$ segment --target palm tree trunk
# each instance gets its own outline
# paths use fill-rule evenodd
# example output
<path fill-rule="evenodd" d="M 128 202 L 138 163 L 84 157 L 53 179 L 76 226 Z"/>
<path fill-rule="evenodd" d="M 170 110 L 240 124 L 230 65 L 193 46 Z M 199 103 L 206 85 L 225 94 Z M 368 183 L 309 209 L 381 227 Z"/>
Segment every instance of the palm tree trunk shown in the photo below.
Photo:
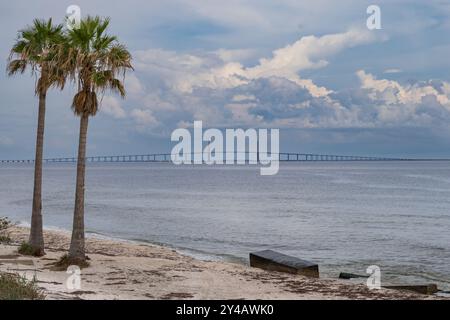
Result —
<path fill-rule="evenodd" d="M 42 206 L 42 174 L 43 152 L 45 120 L 46 106 L 46 92 L 41 92 L 39 95 L 39 103 L 38 120 L 36 144 L 35 166 L 34 177 L 34 186 L 32 210 L 30 235 L 29 240 L 29 244 L 31 245 L 36 256 L 41 256 L 45 254 L 44 247 L 43 229 Z"/>
<path fill-rule="evenodd" d="M 88 128 L 89 115 L 82 115 L 80 121 L 79 144 L 77 170 L 76 190 L 75 201 L 75 205 L 73 221 L 73 226 L 71 242 L 69 253 L 69 260 L 74 263 L 82 263 L 86 261 L 85 250 L 85 242 L 84 219 L 84 207 L 85 185 L 85 169 L 86 147 L 86 140 Z"/>

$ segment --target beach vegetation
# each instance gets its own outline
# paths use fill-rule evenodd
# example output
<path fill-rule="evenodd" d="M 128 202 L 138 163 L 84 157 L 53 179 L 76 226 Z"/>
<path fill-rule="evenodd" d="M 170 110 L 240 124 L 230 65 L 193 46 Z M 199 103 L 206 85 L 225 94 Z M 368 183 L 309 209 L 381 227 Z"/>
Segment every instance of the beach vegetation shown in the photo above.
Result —
<path fill-rule="evenodd" d="M 22 242 L 18 249 L 18 253 L 22 255 L 28 256 L 32 256 L 37 257 L 41 256 L 41 254 L 40 250 L 36 249 L 37 248 L 33 246 L 28 242 Z"/>
<path fill-rule="evenodd" d="M 11 239 L 8 233 L 8 231 L 12 226 L 12 225 L 11 221 L 7 218 L 0 217 L 0 244 L 9 244 L 11 241 Z"/>
<path fill-rule="evenodd" d="M 42 290 L 38 288 L 36 279 L 34 277 L 31 281 L 26 278 L 27 277 L 16 274 L 4 273 L 0 272 L 0 300 L 44 300 L 45 296 Z"/>

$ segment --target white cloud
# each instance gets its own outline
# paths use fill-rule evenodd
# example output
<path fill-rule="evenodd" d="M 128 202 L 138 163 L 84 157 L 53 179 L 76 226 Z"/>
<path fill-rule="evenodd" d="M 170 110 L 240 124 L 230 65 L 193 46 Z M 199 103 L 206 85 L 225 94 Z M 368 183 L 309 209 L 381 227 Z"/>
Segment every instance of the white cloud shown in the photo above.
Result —
<path fill-rule="evenodd" d="M 161 122 L 173 127 L 190 124 L 195 120 L 204 120 L 211 126 L 256 126 L 302 128 L 371 128 L 389 126 L 418 126 L 447 123 L 450 116 L 450 85 L 444 82 L 436 83 L 429 82 L 404 85 L 390 79 L 380 79 L 362 70 L 357 72 L 361 86 L 345 91 L 336 91 L 316 85 L 312 80 L 301 77 L 302 71 L 326 67 L 331 57 L 346 49 L 376 41 L 375 32 L 352 30 L 347 32 L 320 36 L 305 36 L 292 44 L 273 51 L 272 57 L 260 59 L 254 66 L 244 66 L 239 59 L 245 59 L 248 51 L 230 50 L 220 50 L 201 54 L 179 53 L 157 49 L 137 52 L 135 56 L 137 74 L 149 81 L 140 98 L 140 109 L 133 110 L 132 115 L 138 126 L 146 125 L 155 126 Z M 387 69 L 386 74 L 394 73 L 401 70 Z"/>
<path fill-rule="evenodd" d="M 311 80 L 300 78 L 299 72 L 303 70 L 322 68 L 328 65 L 326 58 L 330 57 L 347 48 L 371 42 L 375 40 L 373 33 L 367 31 L 353 30 L 343 33 L 326 35 L 321 37 L 309 36 L 303 37 L 291 45 L 275 50 L 272 57 L 260 59 L 259 64 L 253 67 L 247 68 L 242 67 L 239 63 L 229 63 L 221 68 L 211 70 L 214 76 L 215 84 L 220 85 L 216 78 L 229 80 L 225 82 L 231 85 L 227 87 L 241 85 L 247 81 L 253 79 L 275 77 L 281 77 L 295 82 L 302 87 L 307 88 L 313 96 L 322 96 L 327 95 L 330 91 L 323 87 L 316 86 Z"/>
<path fill-rule="evenodd" d="M 127 94 L 135 95 L 139 95 L 143 93 L 144 93 L 145 89 L 138 78 L 137 78 L 135 74 L 129 74 L 125 79 L 124 84 L 127 91 Z"/>
<path fill-rule="evenodd" d="M 232 62 L 245 60 L 254 57 L 256 53 L 256 50 L 252 49 L 231 49 L 233 50 L 225 49 L 220 49 L 214 52 L 214 53 L 218 55 L 222 61 L 227 62 Z"/>
<path fill-rule="evenodd" d="M 440 92 L 434 87 L 429 84 L 416 84 L 404 86 L 395 81 L 383 79 L 379 80 L 372 75 L 361 70 L 356 73 L 361 80 L 362 88 L 371 90 L 372 92 L 370 96 L 374 99 L 381 99 L 387 103 L 392 104 L 398 103 L 407 104 L 417 104 L 421 103 L 423 98 L 427 96 L 435 96 L 438 102 L 444 106 L 448 107 L 450 111 L 450 103 L 448 95 L 448 91 L 444 92 Z M 448 82 L 443 85 L 444 91 L 449 89 Z"/>
<path fill-rule="evenodd" d="M 225 108 L 229 110 L 232 114 L 232 120 L 239 124 L 253 126 L 258 126 L 264 123 L 264 118 L 259 115 L 255 115 L 251 114 L 251 109 L 257 106 L 255 103 L 231 103 L 226 105 L 225 104 Z"/>
<path fill-rule="evenodd" d="M 272 76 L 282 76 L 293 81 L 297 80 L 297 73 L 302 70 L 322 68 L 328 65 L 326 58 L 336 54 L 344 49 L 371 42 L 375 40 L 374 34 L 367 31 L 351 30 L 344 33 L 326 35 L 321 37 L 311 36 L 303 37 L 293 44 L 274 51 L 272 59 L 261 59 L 259 65 L 249 69 L 247 71 L 251 78 L 256 78 Z"/>
<path fill-rule="evenodd" d="M 234 102 L 253 101 L 257 100 L 255 99 L 257 98 L 253 95 L 244 95 L 238 94 L 240 95 L 235 95 L 232 100 Z"/>
<path fill-rule="evenodd" d="M 133 109 L 131 113 L 132 118 L 135 120 L 138 125 L 147 126 L 154 126 L 158 124 L 158 122 L 151 112 L 152 111 L 147 110 L 137 109 Z"/>
<path fill-rule="evenodd" d="M 316 86 L 311 80 L 300 78 L 299 72 L 303 70 L 322 68 L 329 64 L 326 59 L 345 49 L 375 41 L 374 33 L 363 30 L 351 30 L 344 33 L 325 35 L 321 37 L 309 36 L 303 37 L 291 45 L 275 50 L 271 58 L 262 58 L 255 67 L 245 67 L 238 61 L 230 61 L 232 57 L 237 58 L 243 52 L 222 50 L 200 56 L 189 54 L 177 54 L 171 51 L 155 50 L 140 51 L 136 53 L 137 63 L 141 71 L 152 72 L 159 74 L 164 78 L 167 85 L 184 93 L 191 93 L 196 88 L 202 87 L 214 89 L 222 89 L 238 87 L 258 78 L 282 77 L 295 82 L 302 87 L 306 88 L 315 96 L 326 96 L 330 91 L 323 87 Z"/>
<path fill-rule="evenodd" d="M 390 69 L 387 69 L 382 72 L 385 74 L 392 74 L 404 72 L 401 69 L 393 68 Z"/>
<path fill-rule="evenodd" d="M 114 97 L 110 96 L 106 96 L 102 98 L 101 107 L 101 111 L 117 119 L 122 119 L 126 117 L 126 113 L 124 109 L 122 108 L 120 103 L 118 99 Z"/>

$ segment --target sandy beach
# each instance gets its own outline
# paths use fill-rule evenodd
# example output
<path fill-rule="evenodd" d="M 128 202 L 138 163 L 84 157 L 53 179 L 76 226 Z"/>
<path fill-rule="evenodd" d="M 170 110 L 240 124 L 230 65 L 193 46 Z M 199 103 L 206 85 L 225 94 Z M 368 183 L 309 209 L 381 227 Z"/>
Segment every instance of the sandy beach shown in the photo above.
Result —
<path fill-rule="evenodd" d="M 268 272 L 243 265 L 225 262 L 202 261 L 186 256 L 166 247 L 123 241 L 104 240 L 90 237 L 87 241 L 87 250 L 91 265 L 81 271 L 81 290 L 69 290 L 66 283 L 70 275 L 63 271 L 53 271 L 52 266 L 68 249 L 70 234 L 62 231 L 45 231 L 47 256 L 40 258 L 31 258 L 17 254 L 18 245 L 27 239 L 29 229 L 21 227 L 15 227 L 10 230 L 10 235 L 13 241 L 10 245 L 0 245 L 0 272 L 11 272 L 24 275 L 30 279 L 35 276 L 47 299 L 55 300 L 62 299 L 123 299 L 127 300 L 144 299 L 302 299 L 432 299 L 436 297 L 415 294 L 407 292 L 383 289 L 370 291 L 366 286 L 333 279 L 314 279 L 301 276 L 274 272 Z"/>

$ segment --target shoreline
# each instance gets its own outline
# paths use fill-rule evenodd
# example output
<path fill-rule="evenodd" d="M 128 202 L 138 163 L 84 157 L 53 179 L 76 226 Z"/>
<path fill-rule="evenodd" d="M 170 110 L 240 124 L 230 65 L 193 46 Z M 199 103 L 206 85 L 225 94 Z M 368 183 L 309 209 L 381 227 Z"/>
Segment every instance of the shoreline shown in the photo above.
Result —
<path fill-rule="evenodd" d="M 92 239 L 115 242 L 122 243 L 127 243 L 133 245 L 143 245 L 154 246 L 176 251 L 178 254 L 190 257 L 197 260 L 203 261 L 216 262 L 235 263 L 241 265 L 247 265 L 247 262 L 245 258 L 227 254 L 217 254 L 190 248 L 185 248 L 174 246 L 168 243 L 154 242 L 142 239 L 130 239 L 104 234 L 97 232 L 86 230 L 85 233 L 86 239 Z M 71 235 L 71 230 L 55 226 L 44 226 L 44 232 L 53 232 L 67 235 Z M 30 223 L 20 221 L 16 223 L 16 227 L 30 230 Z"/>
<path fill-rule="evenodd" d="M 63 231 L 44 230 L 47 255 L 41 258 L 33 258 L 17 255 L 17 248 L 20 243 L 27 240 L 29 229 L 24 227 L 12 227 L 9 232 L 13 243 L 9 245 L 0 245 L 0 272 L 12 272 L 22 274 L 31 279 L 36 274 L 38 286 L 43 289 L 47 299 L 53 300 L 66 299 L 85 299 L 90 300 L 113 299 L 134 300 L 138 299 L 163 300 L 179 299 L 228 300 L 244 299 L 248 300 L 263 299 L 286 300 L 349 299 L 391 299 L 395 300 L 414 299 L 439 299 L 439 297 L 423 295 L 402 291 L 383 289 L 370 291 L 366 286 L 341 280 L 327 279 L 314 279 L 296 275 L 260 270 L 241 264 L 222 261 L 205 261 L 191 257 L 168 247 L 125 240 L 100 239 L 90 236 L 86 239 L 86 249 L 91 265 L 81 271 L 81 288 L 77 290 L 69 290 L 66 285 L 67 279 L 71 276 L 64 271 L 51 271 L 51 264 L 67 252 L 70 239 L 70 233 Z"/>
<path fill-rule="evenodd" d="M 141 239 L 132 239 L 122 238 L 117 236 L 104 234 L 96 231 L 86 231 L 86 238 L 138 245 L 146 245 L 160 247 L 173 251 L 183 256 L 187 256 L 196 260 L 207 262 L 221 262 L 235 264 L 248 267 L 249 265 L 249 259 L 235 255 L 215 253 L 188 248 L 178 247 L 167 243 L 157 242 L 153 242 L 149 240 Z M 394 286 L 399 283 L 412 286 L 417 284 L 439 283 L 440 279 L 432 279 L 413 281 L 394 281 L 385 279 L 384 284 L 391 286 Z M 324 271 L 323 265 L 320 263 L 320 279 L 339 280 L 339 271 L 330 272 L 330 270 Z M 44 226 L 44 232 L 47 231 L 71 235 L 71 230 L 62 227 L 54 226 Z M 24 221 L 18 221 L 15 226 L 30 230 L 30 224 Z M 438 284 L 438 288 L 446 292 L 438 297 L 450 298 L 449 290 L 444 289 Z M 358 278 L 347 279 L 346 283 L 361 283 L 362 281 L 357 282 Z M 346 273 L 360 273 L 356 270 L 351 270 Z"/>

